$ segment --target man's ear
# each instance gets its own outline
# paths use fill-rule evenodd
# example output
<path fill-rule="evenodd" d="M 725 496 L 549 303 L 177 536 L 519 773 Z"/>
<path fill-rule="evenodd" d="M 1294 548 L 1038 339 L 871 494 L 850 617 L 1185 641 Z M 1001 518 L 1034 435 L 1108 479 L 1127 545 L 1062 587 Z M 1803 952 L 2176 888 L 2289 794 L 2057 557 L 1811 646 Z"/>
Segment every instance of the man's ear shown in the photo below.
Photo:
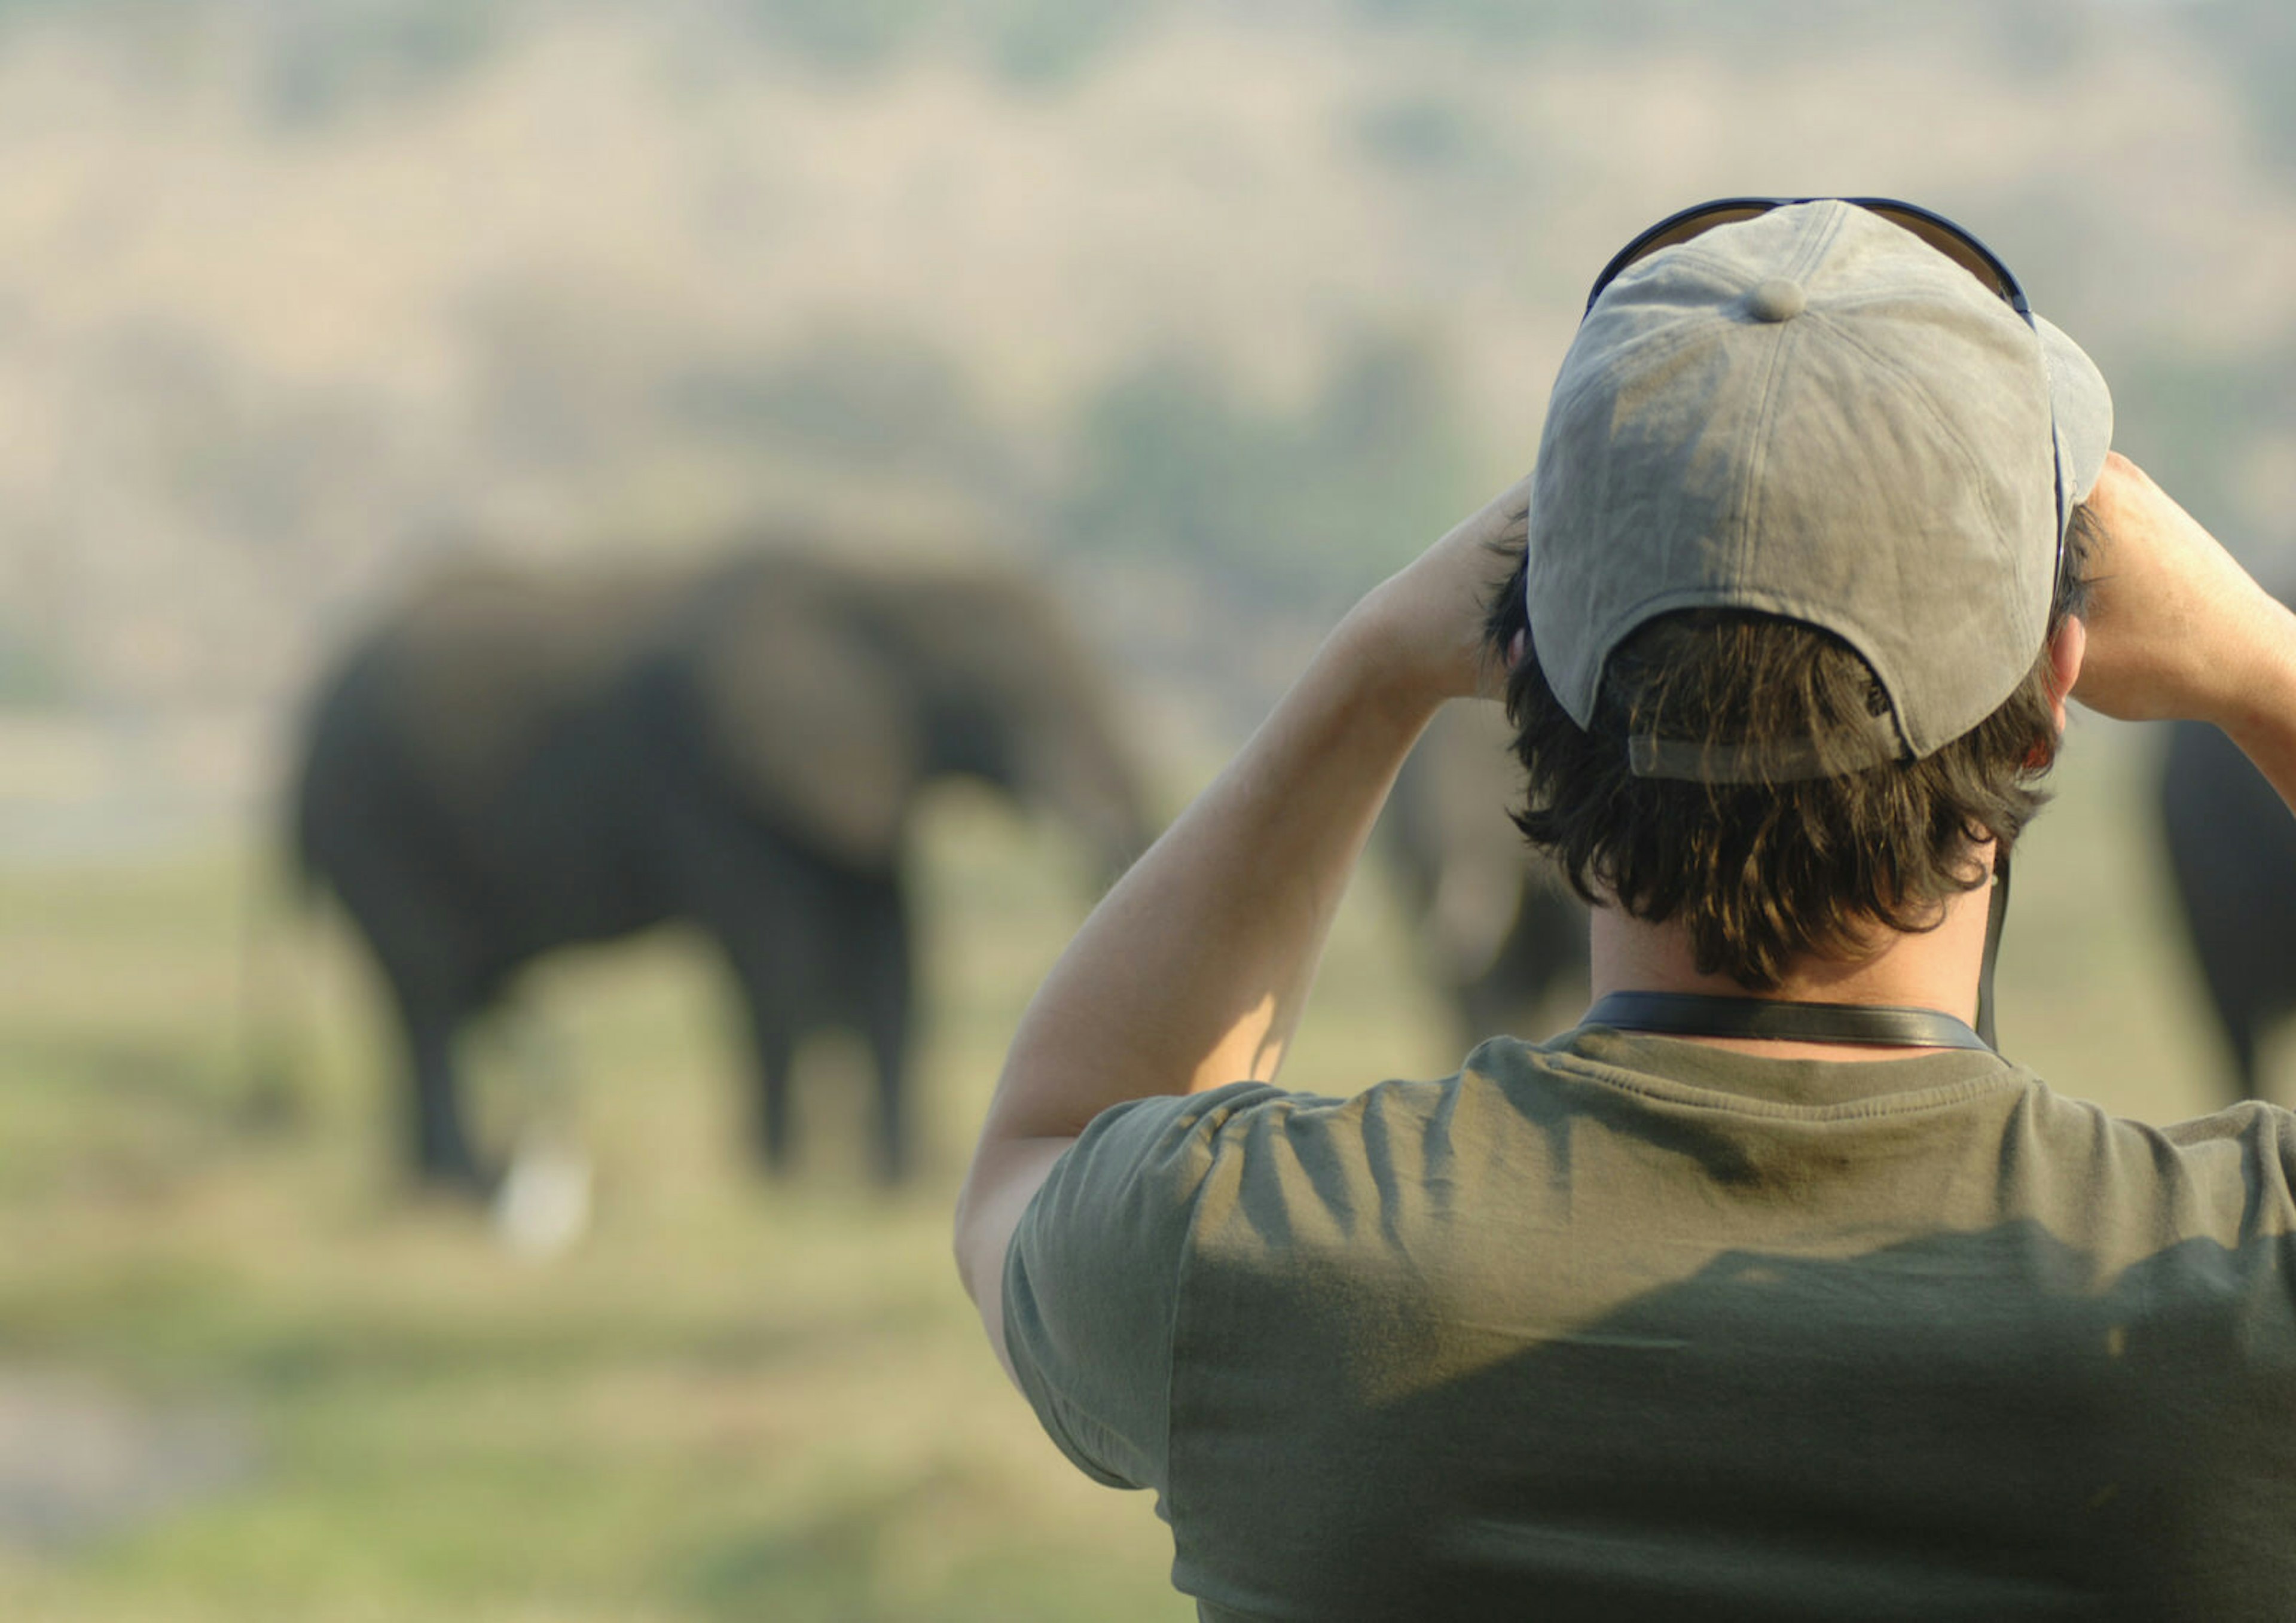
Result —
<path fill-rule="evenodd" d="M 2048 643 L 2054 717 L 2057 731 L 2062 734 L 2068 724 L 2067 701 L 2078 680 L 2086 650 L 2086 626 L 2079 616 L 2066 615 Z"/>

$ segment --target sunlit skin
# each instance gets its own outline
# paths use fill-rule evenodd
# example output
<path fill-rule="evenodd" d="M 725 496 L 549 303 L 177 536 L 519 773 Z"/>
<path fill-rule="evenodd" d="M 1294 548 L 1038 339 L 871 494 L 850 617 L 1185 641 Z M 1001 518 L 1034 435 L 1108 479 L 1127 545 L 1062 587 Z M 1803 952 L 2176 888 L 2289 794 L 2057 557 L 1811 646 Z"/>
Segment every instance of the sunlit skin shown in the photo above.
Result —
<path fill-rule="evenodd" d="M 1002 1359 L 1001 1267 L 1014 1225 L 1054 1161 L 1098 1111 L 1128 1099 L 1275 1078 L 1348 879 L 1404 757 L 1442 702 L 1496 693 L 1505 661 L 1481 644 L 1482 604 L 1497 572 L 1492 545 L 1523 512 L 1527 479 L 1461 524 L 1352 610 L 1236 758 L 1106 897 L 1048 975 L 1017 1029 L 956 1212 L 956 1259 Z M 2130 462 L 2111 457 L 2089 503 L 2103 529 L 2086 613 L 2051 644 L 2059 690 L 2110 716 L 2187 717 L 2220 725 L 2296 806 L 2296 618 L 2264 593 L 2220 545 Z M 1953 899 L 1936 930 L 1874 938 L 1874 950 L 1849 962 L 1803 962 L 1787 975 L 1782 996 L 1829 1001 L 1904 1004 L 1972 1014 L 1983 933 L 1984 891 Z M 1696 972 L 1680 930 L 1598 910 L 1594 935 L 1594 991 L 1735 991 Z M 1885 1059 L 1907 1050 L 1731 1043 L 1802 1058 Z"/>

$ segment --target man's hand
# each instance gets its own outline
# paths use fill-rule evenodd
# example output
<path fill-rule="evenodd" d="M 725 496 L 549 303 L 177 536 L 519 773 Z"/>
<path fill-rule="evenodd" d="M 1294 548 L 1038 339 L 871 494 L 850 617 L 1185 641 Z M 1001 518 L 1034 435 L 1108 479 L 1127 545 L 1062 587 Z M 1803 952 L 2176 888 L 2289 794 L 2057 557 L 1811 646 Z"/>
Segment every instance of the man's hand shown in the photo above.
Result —
<path fill-rule="evenodd" d="M 2292 619 L 2210 533 L 2134 463 L 2117 453 L 2110 455 L 2087 505 L 2103 530 L 2100 553 L 2090 563 L 2092 585 L 2086 611 L 2087 643 L 2073 696 L 2090 708 L 2123 719 L 2194 718 L 2216 722 L 2231 731 L 2292 658 Z"/>
<path fill-rule="evenodd" d="M 1359 633 L 1365 659 L 1375 661 L 1399 697 L 1414 701 L 1500 694 L 1506 673 L 1483 640 L 1488 595 L 1505 578 L 1524 539 L 1532 476 L 1527 473 L 1367 596 L 1350 615 L 1348 631 Z"/>
<path fill-rule="evenodd" d="M 2087 504 L 2104 533 L 2098 556 L 2090 561 L 2091 592 L 2082 618 L 2087 640 L 2071 695 L 2091 709 L 2124 719 L 2189 718 L 2216 723 L 2245 751 L 2292 807 L 2296 807 L 2296 617 L 2263 590 L 2210 534 L 2128 458 L 2111 455 Z"/>

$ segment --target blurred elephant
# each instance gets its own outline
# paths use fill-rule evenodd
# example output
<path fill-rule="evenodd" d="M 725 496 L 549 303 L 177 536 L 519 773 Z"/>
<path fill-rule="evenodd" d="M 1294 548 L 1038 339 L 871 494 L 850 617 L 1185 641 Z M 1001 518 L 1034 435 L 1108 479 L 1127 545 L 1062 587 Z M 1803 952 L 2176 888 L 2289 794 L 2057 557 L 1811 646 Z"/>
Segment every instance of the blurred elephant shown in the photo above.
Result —
<path fill-rule="evenodd" d="M 1494 704 L 1454 703 L 1444 708 L 1406 763 L 1382 816 L 1380 835 L 1401 884 L 1429 972 L 1448 996 L 1468 1043 L 1498 1033 L 1543 1037 L 1552 999 L 1565 990 L 1583 993 L 1587 975 L 1588 913 L 1551 865 L 1533 856 L 1507 813 L 1522 795 L 1521 774 L 1510 751 L 1511 737 L 1500 708 Z"/>
<path fill-rule="evenodd" d="M 910 904 L 903 871 L 913 811 L 928 783 L 955 775 L 976 777 L 1062 817 L 1114 874 L 1151 835 L 1103 675 L 1047 594 L 1006 567 L 867 569 L 800 553 L 757 553 L 704 570 L 580 579 L 476 572 L 440 580 L 353 648 L 320 690 L 309 713 L 295 799 L 295 838 L 305 873 L 332 889 L 370 944 L 397 1004 L 413 1073 L 412 1154 L 424 1178 L 483 1189 L 490 1176 L 464 1126 L 452 1053 L 455 1033 L 535 957 L 567 944 L 615 939 L 670 919 L 692 920 L 725 950 L 744 1001 L 756 1050 L 759 1146 L 769 1167 L 785 1166 L 790 1146 L 789 1076 L 793 1048 L 813 1030 L 842 1027 L 863 1036 L 876 1064 L 878 1171 L 890 1182 L 907 1168 L 904 1088 L 913 1005 Z"/>
<path fill-rule="evenodd" d="M 2259 1097 L 2258 1053 L 2263 1039 L 2280 1019 L 2296 1012 L 2296 816 L 2237 747 L 2215 726 L 2195 722 L 2173 723 L 2158 794 L 2174 885 L 2204 982 L 2234 1062 L 2235 1097 Z"/>

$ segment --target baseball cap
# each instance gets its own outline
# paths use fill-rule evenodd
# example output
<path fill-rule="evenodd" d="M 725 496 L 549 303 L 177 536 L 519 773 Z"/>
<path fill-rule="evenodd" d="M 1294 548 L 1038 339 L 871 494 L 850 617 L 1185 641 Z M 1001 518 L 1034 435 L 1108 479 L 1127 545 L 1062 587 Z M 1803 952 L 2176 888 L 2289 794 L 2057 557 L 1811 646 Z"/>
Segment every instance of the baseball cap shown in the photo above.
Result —
<path fill-rule="evenodd" d="M 1900 225 L 1845 201 L 1794 203 L 1710 229 L 1628 266 L 1594 300 L 1553 390 L 1534 474 L 1525 591 L 1534 648 L 1555 698 L 1582 729 L 1593 727 L 1605 662 L 1624 638 L 1654 616 L 1698 607 L 1749 610 L 1802 621 L 1840 636 L 1873 668 L 1885 707 L 1833 735 L 1753 753 L 1645 736 L 1629 741 L 1630 765 L 1643 776 L 1770 782 L 1844 772 L 1930 754 L 1984 720 L 2023 680 L 2045 643 L 2061 545 L 2073 508 L 2094 488 L 2112 440 L 2112 397 L 2093 362 L 2053 324 L 2021 314 L 1964 268 Z"/>

